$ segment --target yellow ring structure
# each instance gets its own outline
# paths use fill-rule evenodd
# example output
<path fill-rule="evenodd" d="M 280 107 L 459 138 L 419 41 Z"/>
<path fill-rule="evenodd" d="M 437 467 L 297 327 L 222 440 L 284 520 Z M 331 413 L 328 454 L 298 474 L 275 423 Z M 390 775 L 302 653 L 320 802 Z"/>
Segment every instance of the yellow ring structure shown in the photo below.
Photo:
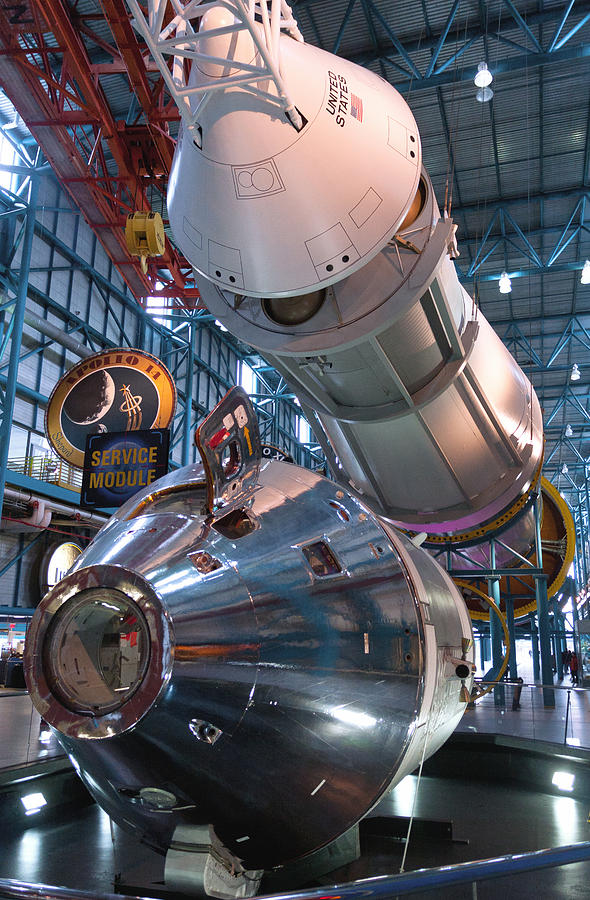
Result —
<path fill-rule="evenodd" d="M 468 582 L 461 579 L 453 579 L 456 586 L 460 588 L 463 587 L 481 597 L 491 608 L 497 615 L 503 630 L 506 649 L 501 667 L 493 683 L 489 684 L 484 690 L 475 682 L 478 692 L 476 696 L 471 699 L 477 699 L 489 693 L 500 680 L 508 667 L 510 648 L 510 638 L 505 617 L 494 600 L 482 591 L 474 587 Z M 480 616 L 475 612 L 468 610 L 470 615 L 473 620 L 484 620 L 484 616 Z"/>
<path fill-rule="evenodd" d="M 472 542 L 479 538 L 482 538 L 509 522 L 528 502 L 539 482 L 543 460 L 541 460 L 528 489 L 522 494 L 506 509 L 497 517 L 474 529 L 462 533 L 450 534 L 434 534 L 428 533 L 425 543 L 428 545 L 435 544 L 461 543 Z M 543 478 L 543 483 L 547 480 Z"/>
<path fill-rule="evenodd" d="M 566 532 L 566 551 L 562 565 L 552 584 L 548 586 L 548 596 L 550 597 L 557 593 L 563 585 L 564 581 L 573 562 L 575 554 L 576 540 L 575 523 L 570 509 L 555 486 L 547 479 L 542 477 L 542 490 L 548 494 L 558 508 L 562 516 Z"/>
<path fill-rule="evenodd" d="M 575 555 L 576 541 L 575 525 L 571 511 L 559 492 L 549 480 L 544 477 L 541 480 L 541 491 L 549 496 L 558 509 L 562 517 L 566 533 L 566 548 L 564 558 L 560 568 L 552 583 L 547 585 L 547 595 L 550 599 L 560 590 L 564 583 Z M 537 608 L 536 598 L 529 603 L 518 608 L 518 617 L 536 612 Z M 543 519 L 541 519 L 541 545 L 543 541 L 542 531 Z"/>
<path fill-rule="evenodd" d="M 564 558 L 557 574 L 553 580 L 547 587 L 547 595 L 550 599 L 560 590 L 563 585 L 574 558 L 576 545 L 575 525 L 571 511 L 569 507 L 553 484 L 547 478 L 541 477 L 541 491 L 549 496 L 561 514 L 566 533 L 565 537 L 566 541 Z M 536 596 L 530 603 L 520 606 L 515 614 L 518 618 L 537 611 Z M 477 612 L 473 618 L 489 621 L 489 614 L 483 613 L 480 616 Z M 543 535 L 542 531 L 543 519 L 541 519 L 541 543 L 543 543 Z"/>

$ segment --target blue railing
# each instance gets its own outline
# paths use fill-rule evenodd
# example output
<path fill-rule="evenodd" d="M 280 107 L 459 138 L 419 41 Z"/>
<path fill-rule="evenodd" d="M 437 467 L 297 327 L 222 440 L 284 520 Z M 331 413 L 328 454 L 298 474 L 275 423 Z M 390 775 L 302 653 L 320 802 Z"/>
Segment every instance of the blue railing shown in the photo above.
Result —
<path fill-rule="evenodd" d="M 518 854 L 510 854 L 496 858 L 414 871 L 407 873 L 365 879 L 354 882 L 309 890 L 286 892 L 269 895 L 259 895 L 258 900 L 333 900 L 385 900 L 418 892 L 434 890 L 453 885 L 472 884 L 496 878 L 516 875 L 590 860 L 590 841 Z M 140 898 L 127 898 L 122 894 L 94 893 L 73 889 L 26 883 L 8 879 L 0 879 L 0 897 L 15 900 L 140 900 Z"/>

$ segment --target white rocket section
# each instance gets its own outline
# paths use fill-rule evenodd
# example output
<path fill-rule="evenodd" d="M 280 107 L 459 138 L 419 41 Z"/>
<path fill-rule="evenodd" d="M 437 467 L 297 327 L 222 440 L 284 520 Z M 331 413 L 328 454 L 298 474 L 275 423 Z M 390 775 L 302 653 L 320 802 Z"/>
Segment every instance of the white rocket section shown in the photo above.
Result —
<path fill-rule="evenodd" d="M 235 86 L 211 95 L 199 118 L 199 139 L 194 139 L 185 127 L 181 132 L 169 182 L 168 211 L 176 242 L 198 272 L 224 288 L 261 297 L 300 294 L 325 286 L 363 266 L 386 244 L 403 219 L 416 192 L 421 168 L 421 151 L 417 125 L 406 103 L 395 90 L 384 90 L 384 83 L 377 75 L 285 35 L 281 39 L 281 70 L 290 95 L 305 124 L 299 132 L 267 100 Z M 188 83 L 193 89 L 214 86 L 218 75 L 232 75 L 232 68 L 196 61 Z M 226 49 L 257 64 L 256 48 L 250 37 L 242 35 Z M 229 41 L 217 36 L 206 44 L 216 61 Z"/>
<path fill-rule="evenodd" d="M 454 226 L 450 220 L 440 219 L 428 178 L 423 176 L 423 207 L 416 220 L 360 271 L 332 286 L 318 298 L 319 309 L 311 318 L 294 326 L 282 324 L 304 301 L 304 297 L 268 304 L 247 296 L 236 306 L 232 295 L 203 280 L 199 285 L 206 306 L 231 331 L 256 348 L 282 373 L 300 399 L 333 469 L 387 518 L 431 531 L 461 531 L 497 515 L 531 485 L 542 456 L 542 418 L 537 398 L 527 378 L 459 282 L 448 251 L 454 248 Z"/>
<path fill-rule="evenodd" d="M 199 273 L 199 292 L 210 310 L 231 332 L 258 349 L 285 376 L 299 397 L 335 472 L 388 519 L 437 531 L 463 531 L 498 515 L 530 488 L 542 459 L 542 422 L 538 402 L 529 382 L 458 281 L 451 257 L 456 251 L 453 222 L 440 217 L 427 174 L 421 174 L 421 148 L 416 123 L 405 101 L 391 85 L 364 69 L 301 42 L 279 0 L 249 4 L 248 28 L 243 28 L 245 4 L 239 0 L 223 0 L 218 4 L 176 3 L 173 9 L 185 11 L 167 26 L 180 34 L 167 50 L 179 53 L 172 70 L 186 78 L 181 97 L 186 123 L 179 138 L 169 186 L 168 211 L 176 242 Z M 164 23 L 159 2 L 151 18 L 153 35 Z M 258 76 L 270 59 L 275 73 L 264 82 Z M 289 103 L 302 119 L 298 125 L 285 109 Z M 202 15 L 198 32 L 189 16 Z M 193 61 L 189 76 L 183 63 Z M 166 28 L 159 35 L 166 44 Z"/>

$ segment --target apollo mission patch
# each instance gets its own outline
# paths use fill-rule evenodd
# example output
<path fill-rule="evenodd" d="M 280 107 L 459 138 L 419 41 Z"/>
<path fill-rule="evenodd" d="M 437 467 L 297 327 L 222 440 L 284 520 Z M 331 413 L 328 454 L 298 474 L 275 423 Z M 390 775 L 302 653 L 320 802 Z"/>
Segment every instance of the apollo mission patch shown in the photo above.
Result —
<path fill-rule="evenodd" d="M 45 419 L 46 435 L 58 455 L 74 467 L 83 468 L 87 435 L 143 430 L 168 427 L 173 418 L 176 402 L 176 390 L 171 374 L 159 359 L 142 351 L 126 348 L 118 348 L 90 355 L 64 374 L 55 386 L 49 399 Z"/>

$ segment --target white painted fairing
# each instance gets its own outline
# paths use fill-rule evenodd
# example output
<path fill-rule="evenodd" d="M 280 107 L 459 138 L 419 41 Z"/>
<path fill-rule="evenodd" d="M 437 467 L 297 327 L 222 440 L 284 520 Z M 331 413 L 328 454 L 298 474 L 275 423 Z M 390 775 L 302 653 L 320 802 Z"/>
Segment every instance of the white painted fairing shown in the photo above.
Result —
<path fill-rule="evenodd" d="M 285 35 L 281 37 L 281 73 L 295 104 L 305 121 L 299 133 L 275 104 L 240 87 L 213 93 L 200 114 L 202 150 L 185 128 L 180 134 L 169 184 L 168 209 L 175 240 L 197 271 L 222 287 L 256 296 L 283 296 L 310 291 L 333 282 L 360 268 L 383 248 L 404 217 L 416 191 L 421 167 L 421 145 L 415 120 L 407 104 L 393 87 L 367 70 Z M 211 38 L 214 53 L 225 51 L 256 61 L 252 38 L 242 33 L 238 39 Z M 190 83 L 194 86 L 210 84 L 233 70 L 210 62 L 193 66 Z"/>

